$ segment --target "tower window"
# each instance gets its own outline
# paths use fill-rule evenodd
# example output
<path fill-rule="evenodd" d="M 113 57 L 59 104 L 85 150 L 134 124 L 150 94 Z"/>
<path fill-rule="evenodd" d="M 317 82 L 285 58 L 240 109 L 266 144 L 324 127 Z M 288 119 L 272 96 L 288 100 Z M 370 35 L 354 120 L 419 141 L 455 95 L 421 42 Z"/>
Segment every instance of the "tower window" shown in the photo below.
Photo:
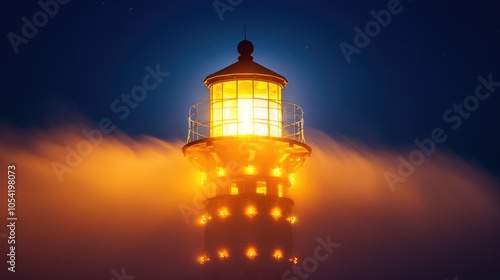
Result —
<path fill-rule="evenodd" d="M 279 197 L 283 197 L 283 196 L 284 192 L 283 194 L 284 189 L 282 184 L 280 182 L 277 187 L 278 189 L 278 195 Z"/>
<path fill-rule="evenodd" d="M 230 194 L 233 195 L 237 195 L 239 194 L 239 190 L 236 184 L 237 183 L 231 183 L 230 190 Z"/>
<path fill-rule="evenodd" d="M 265 181 L 257 181 L 256 192 L 256 193 L 266 195 L 267 191 L 267 185 Z"/>

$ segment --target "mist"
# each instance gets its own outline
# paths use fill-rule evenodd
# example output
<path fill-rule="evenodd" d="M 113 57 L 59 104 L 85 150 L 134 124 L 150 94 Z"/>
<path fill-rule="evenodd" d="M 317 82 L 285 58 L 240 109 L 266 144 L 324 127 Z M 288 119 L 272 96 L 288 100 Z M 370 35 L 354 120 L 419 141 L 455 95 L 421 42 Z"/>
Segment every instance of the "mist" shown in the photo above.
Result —
<path fill-rule="evenodd" d="M 203 247 L 203 229 L 196 221 L 196 215 L 191 215 L 188 223 L 179 209 L 181 204 L 196 208 L 195 198 L 200 186 L 196 170 L 182 155 L 183 140 L 164 140 L 146 136 L 132 138 L 118 131 L 95 142 L 81 131 L 94 129 L 88 122 L 79 122 L 41 129 L 20 129 L 8 126 L 0 127 L 2 153 L 0 157 L 1 167 L 16 164 L 17 235 L 16 240 L 16 273 L 8 275 L 14 279 L 112 279 L 123 270 L 136 279 L 195 279 L 201 274 L 201 265 L 195 262 Z M 371 146 L 344 137 L 334 139 L 318 131 L 312 131 L 306 136 L 313 153 L 296 175 L 297 181 L 289 193 L 295 203 L 295 212 L 298 219 L 294 229 L 295 252 L 299 260 L 312 256 L 318 237 L 325 238 L 330 235 L 332 240 L 341 245 L 309 275 L 309 279 L 451 279 L 485 279 L 482 275 L 497 273 L 498 268 L 485 266 L 492 258 L 499 259 L 500 213 L 499 182 L 497 178 L 451 153 L 438 151 L 430 157 L 408 178 L 391 189 L 384 176 L 385 171 L 396 172 L 398 155 L 405 155 L 405 150 L 394 150 L 383 145 Z M 0 239 L 3 253 L 8 247 L 5 239 Z M 0 200 L 7 201 L 6 191 L 1 191 Z M 68 155 L 79 150 L 85 152 L 77 157 Z M 1 172 L 0 180 L 6 181 L 6 172 Z M 1 219 L 5 221 L 7 211 L 1 211 Z M 5 265 L 6 255 L 2 254 L 1 260 Z"/>

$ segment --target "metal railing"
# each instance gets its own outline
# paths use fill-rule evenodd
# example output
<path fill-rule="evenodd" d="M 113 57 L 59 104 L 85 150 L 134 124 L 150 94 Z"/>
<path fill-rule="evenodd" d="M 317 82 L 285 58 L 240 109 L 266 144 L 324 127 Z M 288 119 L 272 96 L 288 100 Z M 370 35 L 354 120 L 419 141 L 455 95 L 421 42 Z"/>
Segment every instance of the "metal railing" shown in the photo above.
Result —
<path fill-rule="evenodd" d="M 255 98 L 250 100 L 259 100 L 267 102 L 265 106 L 258 106 L 252 105 L 252 109 L 260 109 L 276 110 L 279 115 L 277 119 L 270 119 L 268 113 L 266 118 L 252 118 L 252 125 L 268 125 L 268 130 L 266 134 L 258 133 L 255 135 L 272 136 L 271 130 L 274 132 L 278 131 L 279 138 L 294 140 L 304 144 L 304 120 L 302 108 L 296 104 L 289 102 Z M 210 113 L 214 108 L 214 104 L 223 104 L 228 101 L 235 101 L 232 106 L 219 107 L 214 110 L 223 110 L 234 109 L 238 110 L 238 99 L 219 99 L 217 100 L 208 100 L 202 101 L 191 106 L 189 110 L 187 143 L 211 137 L 211 133 L 219 126 L 233 125 L 236 127 L 244 122 L 238 121 L 237 117 L 232 119 L 222 118 L 215 123 L 211 118 Z M 275 106 L 270 109 L 269 107 L 270 103 Z M 240 135 L 237 132 L 230 135 Z"/>

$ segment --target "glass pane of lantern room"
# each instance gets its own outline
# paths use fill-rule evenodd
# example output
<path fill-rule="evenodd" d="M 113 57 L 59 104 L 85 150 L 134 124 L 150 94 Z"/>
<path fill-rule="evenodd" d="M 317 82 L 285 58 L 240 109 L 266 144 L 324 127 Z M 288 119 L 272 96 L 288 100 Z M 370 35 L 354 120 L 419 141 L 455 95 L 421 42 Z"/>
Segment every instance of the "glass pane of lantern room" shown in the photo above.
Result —
<path fill-rule="evenodd" d="M 217 83 L 212 86 L 211 105 L 211 136 L 214 137 L 222 136 L 222 83 Z"/>
<path fill-rule="evenodd" d="M 255 81 L 254 84 L 254 135 L 268 136 L 269 132 L 268 99 L 268 82 Z"/>
<path fill-rule="evenodd" d="M 237 116 L 236 85 L 236 81 L 223 82 L 223 85 L 223 116 L 223 136 L 233 135 L 237 135 Z"/>
<path fill-rule="evenodd" d="M 242 80 L 238 82 L 238 135 L 247 135 L 253 133 L 253 119 L 252 84 L 252 80 Z"/>
<path fill-rule="evenodd" d="M 282 133 L 281 126 L 282 128 L 281 120 L 282 116 L 281 97 L 281 89 L 278 85 L 273 83 L 269 83 L 269 122 L 270 136 L 275 137 L 281 137 Z"/>

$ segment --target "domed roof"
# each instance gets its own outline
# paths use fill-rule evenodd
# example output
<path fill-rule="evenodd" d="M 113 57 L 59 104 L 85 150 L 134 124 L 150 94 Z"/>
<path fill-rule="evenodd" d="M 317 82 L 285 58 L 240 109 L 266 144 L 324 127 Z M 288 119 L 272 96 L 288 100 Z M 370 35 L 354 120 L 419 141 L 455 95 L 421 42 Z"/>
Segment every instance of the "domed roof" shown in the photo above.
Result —
<path fill-rule="evenodd" d="M 244 40 L 239 43 L 237 48 L 240 55 L 237 62 L 230 65 L 206 77 L 204 84 L 209 88 L 213 83 L 237 79 L 250 79 L 270 81 L 280 84 L 283 88 L 288 83 L 285 77 L 253 61 L 253 57 L 250 55 L 253 53 L 254 47 L 252 43 L 248 40 Z"/>

